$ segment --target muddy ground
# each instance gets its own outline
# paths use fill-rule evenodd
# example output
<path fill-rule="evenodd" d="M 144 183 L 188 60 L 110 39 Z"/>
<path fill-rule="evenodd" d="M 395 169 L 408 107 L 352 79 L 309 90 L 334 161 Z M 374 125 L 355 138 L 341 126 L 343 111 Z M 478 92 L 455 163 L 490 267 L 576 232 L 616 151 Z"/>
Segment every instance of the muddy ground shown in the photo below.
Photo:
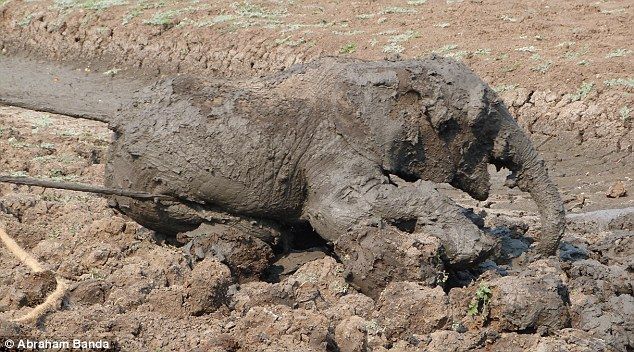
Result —
<path fill-rule="evenodd" d="M 634 349 L 634 301 L 632 289 L 634 265 L 634 170 L 632 119 L 633 99 L 632 7 L 628 1 L 449 1 L 321 2 L 295 1 L 215 3 L 190 1 L 0 1 L 0 46 L 3 53 L 20 53 L 43 58 L 63 58 L 79 68 L 117 75 L 192 73 L 212 75 L 264 74 L 321 55 L 346 55 L 373 59 L 423 56 L 434 52 L 462 59 L 497 90 L 538 146 L 566 202 L 569 226 L 557 257 L 524 264 L 517 256 L 539 232 L 535 207 L 526 194 L 501 187 L 506 174 L 493 172 L 494 189 L 489 200 L 479 203 L 445 185 L 440 187 L 464 205 L 485 216 L 485 224 L 498 234 L 507 257 L 469 272 L 447 272 L 450 289 L 432 288 L 413 282 L 394 283 L 374 299 L 356 292 L 345 280 L 343 269 L 335 260 L 316 251 L 286 259 L 288 268 L 278 280 L 237 282 L 221 255 L 187 250 L 110 210 L 103 198 L 82 193 L 0 184 L 0 219 L 8 234 L 51 271 L 35 274 L 4 250 L 0 254 L 0 336 L 101 339 L 115 342 L 121 350 L 280 351 L 365 350 L 428 351 L 628 351 Z M 101 184 L 110 133 L 103 124 L 0 106 L 0 169 L 3 174 L 26 175 Z M 70 289 L 55 309 L 35 322 L 17 323 L 10 320 L 25 315 L 55 289 L 54 273 L 69 281 Z"/>

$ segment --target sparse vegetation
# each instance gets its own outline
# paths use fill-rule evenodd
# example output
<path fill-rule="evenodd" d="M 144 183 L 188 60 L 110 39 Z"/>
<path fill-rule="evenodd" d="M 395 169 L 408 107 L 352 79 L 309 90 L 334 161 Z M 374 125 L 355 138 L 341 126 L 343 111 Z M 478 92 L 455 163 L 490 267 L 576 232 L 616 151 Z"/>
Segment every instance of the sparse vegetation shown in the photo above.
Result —
<path fill-rule="evenodd" d="M 454 44 L 448 44 L 432 52 L 442 55 L 446 54 L 458 48 L 458 46 Z"/>
<path fill-rule="evenodd" d="M 131 20 L 137 17 L 141 14 L 141 11 L 137 9 L 134 9 L 126 14 L 123 19 L 122 23 L 123 25 L 127 25 Z"/>
<path fill-rule="evenodd" d="M 589 49 L 586 45 L 580 49 L 576 51 L 569 51 L 564 54 L 564 58 L 568 60 L 576 60 L 580 57 L 589 53 Z"/>
<path fill-rule="evenodd" d="M 381 326 L 375 319 L 368 321 L 365 327 L 368 334 L 371 334 L 376 335 L 385 331 L 385 327 Z"/>
<path fill-rule="evenodd" d="M 444 287 L 447 282 L 449 278 L 449 273 L 443 270 L 440 272 L 439 272 L 436 282 L 439 286 Z"/>
<path fill-rule="evenodd" d="M 476 291 L 475 296 L 471 302 L 468 307 L 467 314 L 470 316 L 475 316 L 479 314 L 485 317 L 488 316 L 488 310 L 489 306 L 492 296 L 492 291 L 486 283 L 481 283 Z"/>
<path fill-rule="evenodd" d="M 343 36 L 353 36 L 361 34 L 365 32 L 366 31 L 360 30 L 353 30 L 351 31 L 332 31 L 333 34 Z"/>
<path fill-rule="evenodd" d="M 449 44 L 433 51 L 432 52 L 443 56 L 455 58 L 455 59 L 460 60 L 472 54 L 465 50 L 455 50 L 459 48 L 458 47 L 458 46 L 454 44 Z M 485 52 L 481 52 L 482 55 Z"/>
<path fill-rule="evenodd" d="M 419 32 L 411 31 L 411 30 L 404 33 L 393 35 L 388 39 L 388 43 L 383 48 L 383 53 L 389 53 L 396 54 L 401 53 L 406 49 L 401 43 L 408 41 L 419 36 Z M 385 34 L 397 33 L 393 30 L 391 31 L 380 33 Z"/>
<path fill-rule="evenodd" d="M 103 280 L 105 277 L 105 275 L 100 272 L 101 271 L 96 268 L 91 268 L 90 273 L 92 279 L 97 280 Z"/>
<path fill-rule="evenodd" d="M 50 117 L 51 116 L 44 115 L 46 116 L 38 116 L 34 118 L 33 117 L 32 126 L 34 128 L 39 128 L 51 126 L 53 123 Z"/>
<path fill-rule="evenodd" d="M 474 50 L 474 55 L 483 56 L 492 54 L 491 53 L 491 49 L 487 48 L 480 48 L 475 51 Z"/>
<path fill-rule="evenodd" d="M 614 9 L 600 9 L 600 13 L 607 14 L 616 14 L 625 13 L 627 9 L 623 8 L 616 8 Z"/>
<path fill-rule="evenodd" d="M 588 94 L 592 91 L 594 87 L 594 83 L 592 82 L 583 82 L 581 86 L 576 93 L 571 96 L 571 101 L 577 101 L 585 99 Z"/>
<path fill-rule="evenodd" d="M 26 15 L 22 20 L 18 22 L 18 25 L 21 27 L 25 27 L 29 25 L 34 17 L 35 17 L 35 14 L 33 13 Z"/>
<path fill-rule="evenodd" d="M 389 43 L 383 47 L 382 51 L 385 53 L 394 54 L 398 54 L 402 53 L 405 49 L 403 46 L 397 43 Z"/>
<path fill-rule="evenodd" d="M 349 54 L 354 53 L 357 49 L 357 44 L 355 43 L 348 43 L 341 48 L 340 51 L 341 54 Z"/>
<path fill-rule="evenodd" d="M 122 0 L 55 0 L 54 3 L 57 8 L 66 9 L 77 8 L 81 8 L 91 10 L 102 10 L 107 9 L 114 6 L 126 5 L 128 1 Z"/>
<path fill-rule="evenodd" d="M 104 72 L 103 71 L 103 75 L 108 76 L 115 76 L 120 70 L 121 69 L 113 68 L 111 69 Z"/>
<path fill-rule="evenodd" d="M 12 148 L 20 149 L 27 148 L 31 146 L 29 143 L 19 140 L 18 139 L 14 137 L 10 137 L 7 141 Z"/>
<path fill-rule="evenodd" d="M 492 87 L 493 90 L 498 93 L 502 93 L 507 91 L 511 91 L 517 88 L 517 84 L 503 84 L 499 85 Z"/>
<path fill-rule="evenodd" d="M 624 57 L 630 55 L 632 52 L 632 50 L 621 48 L 620 48 L 612 51 L 606 55 L 606 59 L 607 58 Z"/>
<path fill-rule="evenodd" d="M 157 12 L 149 19 L 142 22 L 145 24 L 161 26 L 168 26 L 173 25 L 174 18 L 182 12 L 179 10 L 171 10 L 167 11 L 161 11 Z"/>
<path fill-rule="evenodd" d="M 549 70 L 552 65 L 552 61 L 548 61 L 531 68 L 532 71 L 538 72 L 544 74 Z"/>
<path fill-rule="evenodd" d="M 515 51 L 524 52 L 534 53 L 539 50 L 539 49 L 534 46 L 525 46 L 527 47 L 522 47 L 515 49 Z"/>
<path fill-rule="evenodd" d="M 50 150 L 54 150 L 55 148 L 55 144 L 51 143 L 43 143 L 45 142 L 41 143 L 39 147 L 42 149 Z"/>
<path fill-rule="evenodd" d="M 239 16 L 247 18 L 266 19 L 271 20 L 276 19 L 284 14 L 280 12 L 270 11 L 265 9 L 259 6 L 253 4 L 247 1 L 244 1 L 240 3 L 234 3 L 231 5 Z"/>
<path fill-rule="evenodd" d="M 627 106 L 623 106 L 619 111 L 619 113 L 620 117 L 623 122 L 629 122 L 631 118 L 631 109 Z"/>
<path fill-rule="evenodd" d="M 198 22 L 196 24 L 197 27 L 207 27 L 230 21 L 236 19 L 236 16 L 231 14 L 227 14 L 223 15 L 218 15 L 214 17 L 211 19 Z"/>
<path fill-rule="evenodd" d="M 307 43 L 306 39 L 302 37 L 296 40 L 292 40 L 292 36 L 289 36 L 282 39 L 278 39 L 274 42 L 279 45 L 286 45 L 292 47 L 294 47 L 305 44 Z"/>
<path fill-rule="evenodd" d="M 52 178 L 60 178 L 64 176 L 65 176 L 65 172 L 63 170 L 59 169 L 51 169 L 50 172 L 49 176 Z"/>
<path fill-rule="evenodd" d="M 385 14 L 414 14 L 419 12 L 415 9 L 411 8 L 397 7 L 387 7 L 380 13 Z"/>
<path fill-rule="evenodd" d="M 419 37 L 419 33 L 418 32 L 409 30 L 402 34 L 392 36 L 389 40 L 391 42 L 403 42 Z"/>
<path fill-rule="evenodd" d="M 618 79 L 613 79 L 604 81 L 604 84 L 609 87 L 622 86 L 630 88 L 634 88 L 634 78 L 616 78 Z"/>
<path fill-rule="evenodd" d="M 8 174 L 13 177 L 26 177 L 30 175 L 24 171 L 13 171 Z"/>
<path fill-rule="evenodd" d="M 512 72 L 518 69 L 522 66 L 520 62 L 516 61 L 502 67 L 502 72 L 507 73 Z"/>
<path fill-rule="evenodd" d="M 563 41 L 565 42 L 561 42 L 556 45 L 558 47 L 562 47 L 567 49 L 575 45 L 577 43 L 574 41 Z"/>

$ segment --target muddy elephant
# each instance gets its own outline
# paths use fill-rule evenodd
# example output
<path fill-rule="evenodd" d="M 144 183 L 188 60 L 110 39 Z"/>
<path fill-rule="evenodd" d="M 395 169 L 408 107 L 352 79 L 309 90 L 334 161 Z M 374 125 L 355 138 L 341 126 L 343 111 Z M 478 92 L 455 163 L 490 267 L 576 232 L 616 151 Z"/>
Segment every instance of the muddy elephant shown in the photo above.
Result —
<path fill-rule="evenodd" d="M 448 58 L 433 56 L 424 60 L 400 61 L 369 61 L 328 57 L 263 78 L 231 79 L 212 79 L 178 76 L 145 86 L 126 81 L 69 72 L 50 87 L 37 88 L 65 96 L 82 95 L 81 102 L 72 103 L 71 99 L 49 99 L 45 91 L 20 100 L 16 92 L 26 89 L 18 74 L 5 72 L 9 79 L 0 88 L 0 102 L 106 121 L 114 132 L 106 172 L 106 186 L 138 190 L 175 197 L 175 201 L 145 201 L 113 196 L 112 205 L 148 228 L 170 233 L 191 230 L 206 221 L 214 222 L 218 214 L 271 225 L 307 221 L 321 237 L 336 244 L 359 233 L 373 233 L 375 240 L 366 241 L 367 247 L 387 236 L 415 237 L 422 232 L 438 238 L 443 246 L 442 263 L 459 269 L 485 259 L 495 247 L 495 241 L 477 226 L 465 210 L 437 191 L 434 183 L 448 183 L 479 200 L 487 199 L 490 186 L 487 164 L 512 170 L 509 182 L 530 193 L 539 208 L 543 228 L 535 252 L 545 256 L 554 254 L 564 230 L 564 212 L 560 196 L 535 148 L 492 89 L 464 65 Z M 354 282 L 358 253 L 348 252 L 338 254 L 351 270 Z M 399 267 L 398 260 L 380 265 Z M 400 279 L 398 269 L 388 278 Z M 369 265 L 383 258 L 381 253 Z M 364 273 L 355 279 L 364 281 Z"/>

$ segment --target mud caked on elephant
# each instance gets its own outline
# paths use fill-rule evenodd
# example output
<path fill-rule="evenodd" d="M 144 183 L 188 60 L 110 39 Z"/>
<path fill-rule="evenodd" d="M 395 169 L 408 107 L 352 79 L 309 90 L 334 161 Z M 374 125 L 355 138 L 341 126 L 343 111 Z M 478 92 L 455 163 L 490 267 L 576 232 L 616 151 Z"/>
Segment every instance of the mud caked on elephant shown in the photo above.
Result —
<path fill-rule="evenodd" d="M 392 280 L 416 280 L 436 285 L 445 267 L 459 269 L 473 266 L 494 254 L 498 243 L 462 208 L 434 188 L 436 183 L 448 183 L 479 200 L 487 199 L 490 186 L 488 164 L 510 169 L 509 183 L 529 192 L 538 206 L 542 222 L 541 236 L 533 251 L 546 256 L 554 254 L 563 233 L 564 215 L 561 199 L 533 145 L 492 90 L 467 67 L 453 60 L 434 56 L 423 60 L 373 62 L 340 58 L 323 58 L 265 78 L 205 79 L 180 76 L 149 84 L 88 74 L 56 67 L 46 69 L 23 59 L 1 58 L 0 70 L 4 78 L 0 86 L 0 103 L 106 121 L 114 133 L 106 169 L 106 186 L 172 196 L 175 200 L 147 201 L 117 196 L 111 197 L 111 205 L 148 228 L 171 234 L 192 231 L 205 222 L 234 229 L 247 255 L 235 256 L 234 268 L 256 257 L 273 259 L 269 246 L 280 241 L 280 228 L 307 221 L 322 238 L 334 244 L 334 252 L 350 272 L 350 280 L 365 292 L 375 295 Z M 30 86 L 15 65 L 32 65 L 29 76 L 58 74 L 59 81 L 37 87 Z M 257 276 L 264 266 L 259 261 L 240 275 Z"/>

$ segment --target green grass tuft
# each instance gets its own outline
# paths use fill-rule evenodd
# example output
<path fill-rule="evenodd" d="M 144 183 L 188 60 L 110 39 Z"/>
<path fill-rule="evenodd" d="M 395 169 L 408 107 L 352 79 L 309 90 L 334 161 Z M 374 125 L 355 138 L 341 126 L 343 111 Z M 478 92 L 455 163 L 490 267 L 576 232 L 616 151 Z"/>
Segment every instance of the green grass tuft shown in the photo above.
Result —
<path fill-rule="evenodd" d="M 624 57 L 630 55 L 632 52 L 632 50 L 621 48 L 619 48 L 612 51 L 606 55 L 606 59 L 607 58 Z"/>
<path fill-rule="evenodd" d="M 583 82 L 581 86 L 576 93 L 572 95 L 571 99 L 573 102 L 585 99 L 589 93 L 593 90 L 594 86 L 594 82 Z"/>
<path fill-rule="evenodd" d="M 144 24 L 160 26 L 170 26 L 174 24 L 175 17 L 179 15 L 183 11 L 177 10 L 167 10 L 169 11 L 164 11 L 156 12 L 150 19 L 143 21 Z"/>
<path fill-rule="evenodd" d="M 103 10 L 111 7 L 129 4 L 124 0 L 55 0 L 54 3 L 57 8 L 66 9 L 76 8 L 80 8 L 92 10 Z"/>
<path fill-rule="evenodd" d="M 400 7 L 386 7 L 382 12 L 382 14 L 414 14 L 419 12 L 416 9 Z"/>
<path fill-rule="evenodd" d="M 531 68 L 532 71 L 542 73 L 540 74 L 545 74 L 551 67 L 552 66 L 552 62 L 550 61 L 548 61 Z"/>
<path fill-rule="evenodd" d="M 630 117 L 631 112 L 630 108 L 628 106 L 624 106 L 619 110 L 619 114 L 623 122 L 627 122 L 630 121 L 631 117 L 631 115 Z"/>
<path fill-rule="evenodd" d="M 488 315 L 488 307 L 490 303 L 492 296 L 492 291 L 486 283 L 481 283 L 476 291 L 474 299 L 471 302 L 468 307 L 467 314 L 470 316 L 474 316 L 480 314 L 484 316 Z"/>
<path fill-rule="evenodd" d="M 339 50 L 340 54 L 350 54 L 354 53 L 357 49 L 357 44 L 355 43 L 349 43 L 345 45 Z"/>
<path fill-rule="evenodd" d="M 630 88 L 634 88 L 634 78 L 620 78 L 616 79 L 613 79 L 604 81 L 604 84 L 609 87 L 620 86 L 622 86 Z"/>

